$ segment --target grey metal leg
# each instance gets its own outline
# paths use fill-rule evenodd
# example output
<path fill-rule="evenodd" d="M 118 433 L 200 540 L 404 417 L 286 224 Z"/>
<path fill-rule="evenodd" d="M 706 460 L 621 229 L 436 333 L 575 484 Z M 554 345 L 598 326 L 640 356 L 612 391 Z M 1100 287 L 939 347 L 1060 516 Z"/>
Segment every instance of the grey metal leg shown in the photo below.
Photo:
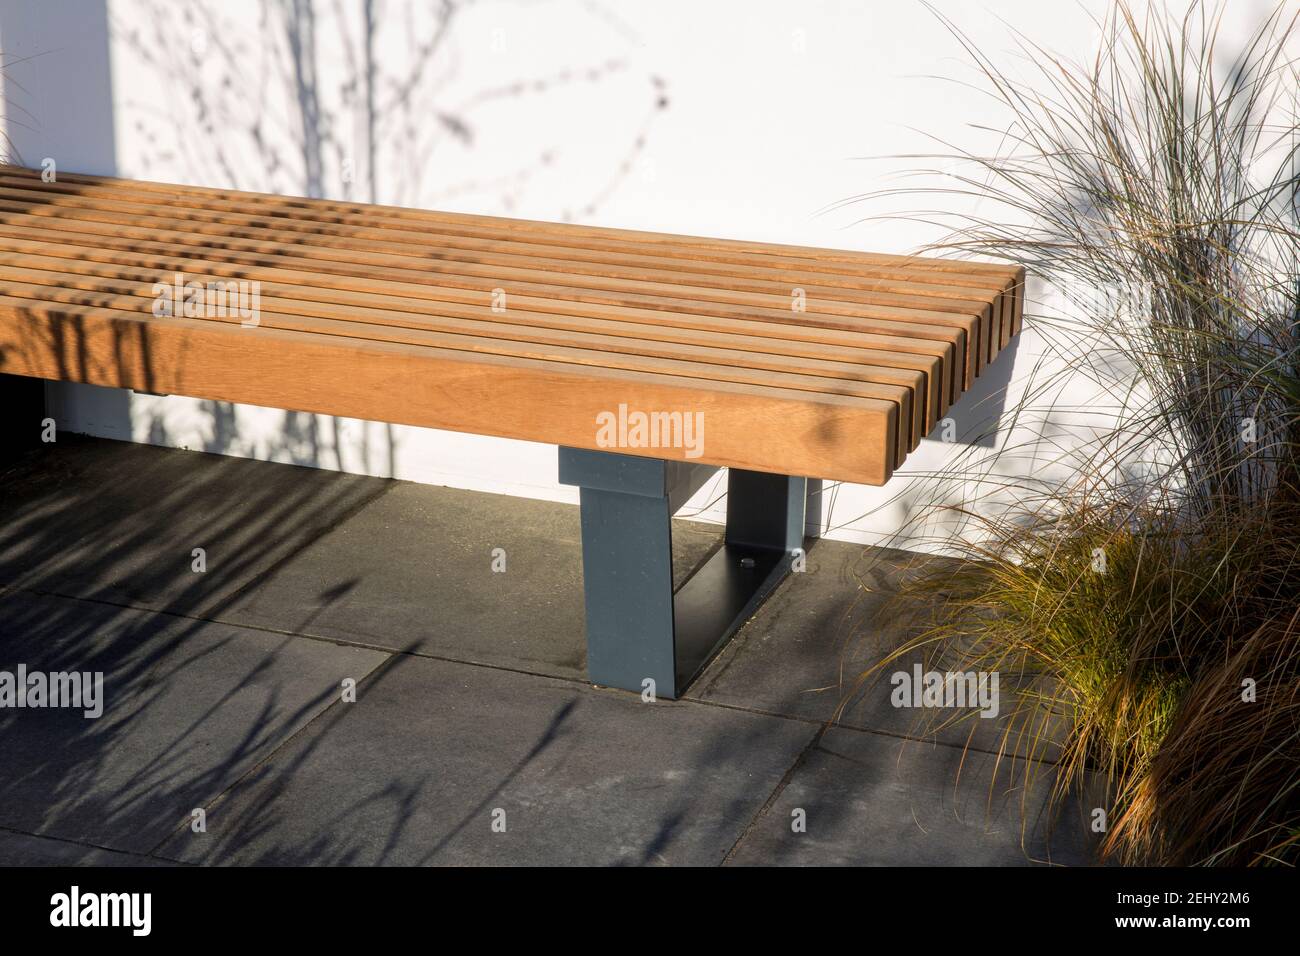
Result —
<path fill-rule="evenodd" d="M 641 692 L 652 679 L 657 697 L 677 698 L 790 569 L 792 550 L 802 547 L 807 487 L 805 479 L 731 469 L 728 479 L 727 529 L 723 546 L 673 594 L 671 515 L 718 469 L 605 452 L 560 448 L 560 481 L 580 487 L 589 679 L 594 683 Z"/>

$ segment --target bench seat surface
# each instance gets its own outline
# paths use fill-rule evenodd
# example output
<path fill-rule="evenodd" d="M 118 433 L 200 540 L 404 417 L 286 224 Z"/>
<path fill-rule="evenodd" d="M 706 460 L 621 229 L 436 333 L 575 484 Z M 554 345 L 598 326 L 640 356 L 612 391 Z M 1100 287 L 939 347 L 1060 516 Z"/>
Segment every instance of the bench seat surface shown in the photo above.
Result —
<path fill-rule="evenodd" d="M 794 475 L 882 484 L 1017 332 L 1022 319 L 1024 271 L 1012 266 L 680 236 L 65 174 L 44 183 L 38 171 L 0 165 L 0 372 L 431 427 Z M 258 283 L 256 324 L 238 315 L 156 315 L 159 285 L 172 286 L 179 275 L 183 281 Z M 598 416 L 626 419 L 638 412 L 702 416 L 703 431 L 692 446 L 603 446 Z"/>

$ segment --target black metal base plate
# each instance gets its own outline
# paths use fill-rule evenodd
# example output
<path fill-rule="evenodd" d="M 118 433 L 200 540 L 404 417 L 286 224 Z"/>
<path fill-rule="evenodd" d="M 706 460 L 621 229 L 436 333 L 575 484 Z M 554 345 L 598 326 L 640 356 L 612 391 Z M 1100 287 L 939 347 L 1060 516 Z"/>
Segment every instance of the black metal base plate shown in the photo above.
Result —
<path fill-rule="evenodd" d="M 783 580 L 791 565 L 791 556 L 781 551 L 730 544 L 725 544 L 684 583 L 674 596 L 674 619 L 676 696 L 681 696 L 691 681 L 699 674 L 720 648 L 746 621 L 771 591 Z"/>

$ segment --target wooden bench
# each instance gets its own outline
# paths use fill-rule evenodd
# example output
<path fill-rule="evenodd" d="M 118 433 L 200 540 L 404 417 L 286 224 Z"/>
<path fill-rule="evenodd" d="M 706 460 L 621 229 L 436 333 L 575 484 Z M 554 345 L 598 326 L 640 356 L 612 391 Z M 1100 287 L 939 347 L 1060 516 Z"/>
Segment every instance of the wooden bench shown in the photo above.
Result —
<path fill-rule="evenodd" d="M 595 228 L 66 174 L 44 183 L 38 171 L 0 165 L 0 372 L 559 444 L 560 480 L 580 486 L 590 678 L 597 683 L 640 690 L 652 679 L 658 696 L 675 697 L 784 574 L 803 542 L 809 478 L 883 484 L 1021 327 L 1024 272 L 1007 266 Z M 720 466 L 729 467 L 726 545 L 673 595 L 669 517 Z M 256 316 L 223 307 L 238 282 L 256 283 Z M 191 315 L 172 291 L 198 282 Z"/>

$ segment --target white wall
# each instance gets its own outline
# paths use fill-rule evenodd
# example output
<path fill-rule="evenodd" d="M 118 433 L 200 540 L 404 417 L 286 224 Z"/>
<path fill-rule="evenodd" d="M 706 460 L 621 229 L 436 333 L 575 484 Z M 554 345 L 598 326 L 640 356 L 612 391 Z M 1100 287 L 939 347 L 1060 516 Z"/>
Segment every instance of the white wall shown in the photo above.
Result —
<path fill-rule="evenodd" d="M 373 110 L 367 101 L 364 8 L 360 1 L 109 0 L 49 0 L 39 4 L 0 0 L 0 48 L 5 54 L 7 131 L 29 166 L 51 155 L 63 169 L 205 185 L 333 196 L 523 217 L 827 246 L 909 252 L 939 233 L 917 222 L 858 223 L 891 208 L 889 201 L 829 209 L 846 198 L 893 185 L 920 160 L 863 158 L 933 151 L 932 136 L 973 149 L 990 140 L 977 126 L 1000 121 L 983 94 L 937 78 L 974 79 L 957 43 L 918 0 L 886 2 L 688 2 L 684 0 L 484 0 L 439 21 L 436 4 L 404 0 L 375 2 Z M 528 443 L 59 384 L 50 388 L 50 404 L 63 429 L 469 488 L 572 501 L 576 491 L 556 483 L 555 448 Z M 1002 0 L 980 4 L 938 0 L 933 4 L 990 51 L 1010 50 L 1005 20 L 1050 48 L 1086 57 L 1097 39 L 1089 14 L 1103 4 Z M 908 474 L 935 469 L 955 447 L 928 440 L 888 488 L 828 488 L 825 518 L 831 537 L 877 543 L 897 533 L 908 510 Z M 1032 329 L 987 377 L 984 392 L 995 392 L 1032 365 L 1038 346 Z M 983 413 L 1003 407 L 998 394 L 980 408 L 978 393 L 953 410 L 962 434 L 977 434 Z M 910 537 L 892 543 L 924 549 L 932 545 Z M 706 487 L 696 503 L 717 496 Z"/>

